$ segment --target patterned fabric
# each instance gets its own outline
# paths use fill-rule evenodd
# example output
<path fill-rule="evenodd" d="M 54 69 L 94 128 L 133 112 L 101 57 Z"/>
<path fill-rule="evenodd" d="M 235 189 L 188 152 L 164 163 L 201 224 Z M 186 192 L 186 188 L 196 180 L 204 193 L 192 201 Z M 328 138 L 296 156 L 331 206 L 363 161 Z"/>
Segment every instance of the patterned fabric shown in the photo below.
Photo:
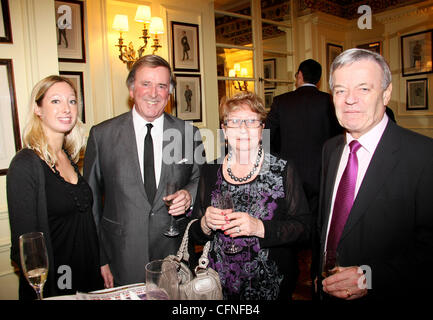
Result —
<path fill-rule="evenodd" d="M 225 236 L 223 232 L 215 232 L 212 249 L 210 253 L 210 266 L 219 273 L 225 299 L 258 300 L 273 300 L 278 297 L 280 284 L 284 276 L 279 272 L 276 262 L 269 258 L 269 249 L 260 248 L 258 237 L 238 237 L 233 239 L 236 244 L 243 247 L 242 251 L 233 255 L 226 255 L 224 249 L 231 243 L 232 238 Z M 234 206 L 234 211 L 247 212 L 252 216 L 264 221 L 273 219 L 278 199 L 284 198 L 283 172 L 287 161 L 278 159 L 271 155 L 266 155 L 264 164 L 258 176 L 251 182 L 238 185 L 228 183 L 222 176 L 221 166 L 217 173 L 216 185 L 211 197 L 213 202 L 218 193 L 230 192 Z"/>

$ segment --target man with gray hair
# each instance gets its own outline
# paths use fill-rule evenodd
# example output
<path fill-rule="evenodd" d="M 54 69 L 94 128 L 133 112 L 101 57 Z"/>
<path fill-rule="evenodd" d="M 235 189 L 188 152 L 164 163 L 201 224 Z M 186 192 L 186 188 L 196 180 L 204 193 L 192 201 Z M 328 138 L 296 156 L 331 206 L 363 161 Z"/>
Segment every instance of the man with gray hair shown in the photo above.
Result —
<path fill-rule="evenodd" d="M 190 209 L 196 194 L 199 177 L 199 164 L 204 159 L 196 159 L 203 147 L 198 129 L 183 121 L 164 112 L 175 83 L 170 66 L 167 61 L 156 55 L 145 55 L 135 62 L 127 78 L 127 86 L 134 105 L 132 110 L 95 126 L 90 131 L 84 162 L 84 175 L 92 188 L 94 201 L 93 211 L 100 242 L 100 259 L 101 271 L 106 288 L 145 281 L 145 264 L 153 260 L 165 258 L 168 254 L 176 254 L 189 218 L 185 215 Z M 164 235 L 170 224 L 171 216 L 176 218 L 181 233 L 174 237 Z M 177 183 L 179 189 L 173 194 L 166 196 L 166 185 L 168 181 Z M 172 201 L 171 205 L 167 208 L 163 200 Z M 166 152 L 172 150 L 173 154 Z"/>
<path fill-rule="evenodd" d="M 429 296 L 433 284 L 430 269 L 433 263 L 433 139 L 421 135 L 400 127 L 388 119 L 384 109 L 391 98 L 392 86 L 390 69 L 383 57 L 376 53 L 361 49 L 350 49 L 339 55 L 332 64 L 330 72 L 330 85 L 337 117 L 346 132 L 327 141 L 323 147 L 319 216 L 317 226 L 318 239 L 315 254 L 317 266 L 319 293 L 323 299 L 340 299 L 353 300 L 361 298 L 371 300 L 420 298 Z"/>

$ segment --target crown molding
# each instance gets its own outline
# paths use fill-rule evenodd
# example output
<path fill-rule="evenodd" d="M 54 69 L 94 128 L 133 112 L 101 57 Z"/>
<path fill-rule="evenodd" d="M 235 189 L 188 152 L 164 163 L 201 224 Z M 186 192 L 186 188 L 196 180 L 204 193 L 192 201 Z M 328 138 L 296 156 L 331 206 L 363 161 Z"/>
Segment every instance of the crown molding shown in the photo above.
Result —
<path fill-rule="evenodd" d="M 297 18 L 306 22 L 310 22 L 317 26 L 323 26 L 340 31 L 342 30 L 346 30 L 351 27 L 353 23 L 349 20 L 321 12 L 314 12 L 314 13 Z"/>
<path fill-rule="evenodd" d="M 379 13 L 373 15 L 375 19 L 383 24 L 387 24 L 399 22 L 403 19 L 410 17 L 419 17 L 433 14 L 433 1 L 427 1 L 415 4 Z"/>

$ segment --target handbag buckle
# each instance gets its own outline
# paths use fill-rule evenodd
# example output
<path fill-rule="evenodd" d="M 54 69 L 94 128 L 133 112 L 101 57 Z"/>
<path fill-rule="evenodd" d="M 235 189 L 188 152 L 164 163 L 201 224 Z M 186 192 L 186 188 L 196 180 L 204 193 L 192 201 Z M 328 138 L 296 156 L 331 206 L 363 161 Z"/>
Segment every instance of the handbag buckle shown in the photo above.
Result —
<path fill-rule="evenodd" d="M 202 256 L 199 260 L 199 262 L 196 268 L 196 270 L 199 269 L 206 269 L 208 265 L 209 261 L 210 260 L 206 257 L 204 257 Z"/>

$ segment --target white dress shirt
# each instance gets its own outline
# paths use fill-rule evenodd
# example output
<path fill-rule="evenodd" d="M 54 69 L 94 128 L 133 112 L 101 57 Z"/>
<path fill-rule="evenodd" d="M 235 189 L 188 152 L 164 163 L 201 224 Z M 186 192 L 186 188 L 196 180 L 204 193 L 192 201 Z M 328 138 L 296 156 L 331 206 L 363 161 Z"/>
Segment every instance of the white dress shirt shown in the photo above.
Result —
<path fill-rule="evenodd" d="M 154 162 L 155 176 L 156 188 L 158 188 L 160 178 L 162 163 L 163 134 L 164 119 L 164 115 L 161 115 L 160 117 L 151 122 L 153 126 L 151 133 L 152 138 L 153 142 L 154 154 Z M 138 155 L 142 179 L 144 184 L 143 158 L 144 148 L 144 140 L 147 133 L 147 129 L 146 124 L 150 123 L 144 119 L 140 116 L 136 110 L 135 105 L 132 111 L 132 115 L 135 134 L 137 146 Z"/>
<path fill-rule="evenodd" d="M 383 118 L 377 125 L 357 139 L 361 146 L 357 152 L 358 164 L 358 168 L 354 199 L 355 202 L 356 197 L 376 148 L 380 140 L 388 122 L 388 116 L 384 114 Z M 340 161 L 335 182 L 334 187 L 327 229 L 327 233 L 325 247 L 326 249 L 328 235 L 333 213 L 334 203 L 338 187 L 347 163 L 350 151 L 349 143 L 355 139 L 348 133 L 346 133 L 346 141 Z"/>

